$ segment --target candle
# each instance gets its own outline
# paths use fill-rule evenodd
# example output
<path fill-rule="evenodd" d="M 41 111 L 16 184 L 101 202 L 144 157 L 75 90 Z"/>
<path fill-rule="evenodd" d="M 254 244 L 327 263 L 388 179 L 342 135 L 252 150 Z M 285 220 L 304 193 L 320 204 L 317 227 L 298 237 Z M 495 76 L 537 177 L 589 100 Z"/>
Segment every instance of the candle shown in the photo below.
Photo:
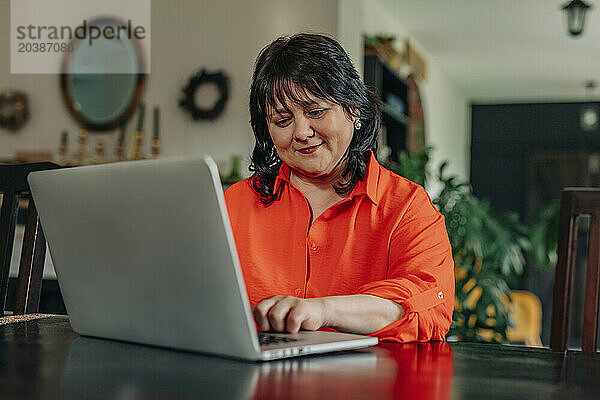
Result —
<path fill-rule="evenodd" d="M 159 109 L 157 105 L 153 110 L 153 135 L 153 139 L 159 139 Z"/>
<path fill-rule="evenodd" d="M 120 129 L 119 140 L 120 142 L 124 142 L 126 131 L 126 124 L 125 122 L 121 125 Z"/>
<path fill-rule="evenodd" d="M 67 165 L 66 156 L 68 140 L 68 132 L 64 129 L 61 135 L 61 138 L 59 146 L 59 152 L 60 160 L 59 162 L 64 165 Z"/>
<path fill-rule="evenodd" d="M 145 105 L 144 103 L 140 103 L 138 109 L 138 119 L 137 130 L 139 131 L 143 130 L 144 118 L 145 109 Z"/>

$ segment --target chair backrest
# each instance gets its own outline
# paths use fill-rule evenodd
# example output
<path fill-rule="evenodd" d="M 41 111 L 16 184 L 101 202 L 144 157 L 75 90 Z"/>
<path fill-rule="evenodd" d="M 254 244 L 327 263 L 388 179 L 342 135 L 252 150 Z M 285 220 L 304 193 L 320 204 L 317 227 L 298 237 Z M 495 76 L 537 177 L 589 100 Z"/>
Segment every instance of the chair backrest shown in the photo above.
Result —
<path fill-rule="evenodd" d="M 29 173 L 35 171 L 59 168 L 57 164 L 46 162 L 39 163 L 13 164 L 0 164 L 0 193 L 2 193 L 2 205 L 0 211 L 0 316 L 4 316 L 5 311 L 10 267 L 18 210 L 19 198 L 29 198 L 27 222 L 25 228 L 15 298 L 14 314 L 34 313 L 38 311 L 41 290 L 42 276 L 46 247 L 45 239 L 39 221 L 38 214 L 30 194 L 26 178 Z"/>
<path fill-rule="evenodd" d="M 578 218 L 582 215 L 590 215 L 589 237 L 584 312 L 584 322 L 582 340 L 582 348 L 584 352 L 592 353 L 597 351 L 598 310 L 600 267 L 600 188 L 564 188 L 561 195 L 558 250 L 558 260 L 556 269 L 550 345 L 551 350 L 566 351 L 569 334 L 574 267 L 577 247 Z"/>

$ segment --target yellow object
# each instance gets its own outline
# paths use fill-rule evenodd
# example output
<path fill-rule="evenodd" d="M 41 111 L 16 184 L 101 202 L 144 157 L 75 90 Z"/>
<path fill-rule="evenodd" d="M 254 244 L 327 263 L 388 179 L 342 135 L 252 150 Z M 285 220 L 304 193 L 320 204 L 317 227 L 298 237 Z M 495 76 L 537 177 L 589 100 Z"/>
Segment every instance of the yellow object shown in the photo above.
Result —
<path fill-rule="evenodd" d="M 527 346 L 534 347 L 542 347 L 541 337 L 542 309 L 541 302 L 535 294 L 527 291 L 511 291 L 511 300 L 509 312 L 509 317 L 513 327 L 507 327 L 507 339 L 511 342 L 523 343 Z M 464 302 L 467 307 L 474 310 L 477 302 L 481 296 L 482 291 L 481 287 L 475 287 Z M 478 334 L 487 340 L 491 341 L 494 337 L 494 330 L 478 329 Z M 495 309 L 490 305 L 486 310 L 488 317 L 495 317 Z M 468 326 L 474 326 L 475 320 L 473 314 L 468 322 Z M 494 320 L 490 318 L 485 322 L 490 325 L 494 325 Z M 469 281 L 465 286 L 470 285 L 466 291 L 473 286 Z M 508 306 L 508 298 L 504 303 Z"/>
<path fill-rule="evenodd" d="M 481 296 L 482 292 L 482 288 L 478 286 L 471 291 L 471 292 L 465 300 L 465 304 L 469 309 L 474 310 L 478 301 Z M 472 279 L 464 285 L 463 289 L 466 293 L 470 288 L 471 287 L 475 285 L 475 281 L 476 280 Z M 464 288 L 468 286 L 466 285 L 471 285 L 466 290 Z M 473 284 L 470 284 L 472 280 Z"/>
<path fill-rule="evenodd" d="M 542 347 L 541 339 L 542 311 L 541 300 L 534 294 L 527 291 L 512 291 L 511 296 L 512 302 L 510 308 L 509 316 L 514 327 L 507 328 L 507 337 L 510 342 L 522 342 L 531 347 Z"/>

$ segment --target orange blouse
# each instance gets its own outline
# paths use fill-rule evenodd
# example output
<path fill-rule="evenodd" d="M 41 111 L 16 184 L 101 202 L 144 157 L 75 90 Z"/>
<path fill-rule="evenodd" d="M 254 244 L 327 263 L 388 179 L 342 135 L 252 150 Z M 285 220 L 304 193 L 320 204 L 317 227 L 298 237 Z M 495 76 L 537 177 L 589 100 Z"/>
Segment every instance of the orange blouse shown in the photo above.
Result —
<path fill-rule="evenodd" d="M 283 163 L 275 182 L 277 188 L 281 180 L 285 182 L 280 198 L 267 207 L 259 202 L 259 196 L 253 191 L 249 178 L 235 184 L 226 190 L 225 198 L 249 298 L 252 305 L 267 297 L 275 295 L 288 295 L 305 298 L 344 295 L 364 294 L 376 296 L 398 302 L 405 311 L 405 316 L 371 335 L 381 339 L 401 342 L 443 340 L 451 324 L 454 300 L 454 263 L 443 216 L 439 213 L 422 187 L 389 171 L 380 165 L 371 152 L 366 175 L 346 198 L 331 206 L 312 223 L 311 209 L 305 197 L 289 180 L 290 167 Z"/>

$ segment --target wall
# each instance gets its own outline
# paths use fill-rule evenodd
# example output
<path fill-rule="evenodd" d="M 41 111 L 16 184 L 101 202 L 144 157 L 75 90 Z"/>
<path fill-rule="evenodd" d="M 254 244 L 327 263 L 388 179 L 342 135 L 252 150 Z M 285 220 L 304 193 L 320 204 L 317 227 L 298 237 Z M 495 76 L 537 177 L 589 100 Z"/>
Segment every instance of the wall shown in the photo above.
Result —
<path fill-rule="evenodd" d="M 252 144 L 252 138 L 247 107 L 248 92 L 254 60 L 262 47 L 279 35 L 307 30 L 336 35 L 362 75 L 362 33 L 392 33 L 403 39 L 410 35 L 396 18 L 377 0 L 307 0 L 303 1 L 261 0 L 242 1 L 230 0 L 211 1 L 185 0 L 172 1 L 152 0 L 152 69 L 145 95 L 147 107 L 160 106 L 163 144 L 162 154 L 166 156 L 208 153 L 218 160 L 228 160 L 232 154 L 240 154 L 247 160 Z M 11 87 L 26 91 L 29 95 L 32 117 L 18 134 L 0 130 L 0 158 L 11 158 L 17 150 L 57 150 L 61 130 L 66 128 L 71 135 L 70 151 L 74 152 L 77 127 L 62 103 L 57 75 L 28 75 L 10 74 L 9 45 L 9 0 L 0 0 L 0 74 L 0 88 Z M 428 77 L 422 88 L 428 143 L 434 146 L 432 171 L 442 159 L 450 159 L 450 171 L 464 177 L 469 177 L 468 109 L 466 98 L 429 57 L 427 49 L 420 49 L 428 62 Z M 191 74 L 201 67 L 226 70 L 231 80 L 230 100 L 221 118 L 214 122 L 193 122 L 177 105 L 181 89 Z M 105 139 L 110 153 L 116 139 L 116 132 L 91 136 Z M 435 193 L 437 186 L 433 184 L 428 187 L 430 193 Z M 146 124 L 150 121 L 149 112 Z"/>
<path fill-rule="evenodd" d="M 301 2 L 274 0 L 253 0 L 249 1 L 227 0 L 214 1 L 182 0 L 173 1 L 152 0 L 152 72 L 149 77 L 144 99 L 148 107 L 161 106 L 162 156 L 210 153 L 216 160 L 228 160 L 232 154 L 239 154 L 247 160 L 254 142 L 249 123 L 248 94 L 254 61 L 260 50 L 277 36 L 308 30 L 333 35 L 337 32 L 337 0 L 305 0 Z M 28 93 L 32 117 L 18 133 L 0 130 L 0 159 L 13 157 L 16 150 L 44 150 L 57 151 L 61 131 L 66 128 L 70 133 L 70 151 L 75 152 L 75 140 L 78 128 L 62 103 L 58 76 L 47 74 L 34 75 L 10 74 L 9 44 L 10 0 L 0 0 L 0 88 L 12 87 Z M 200 68 L 223 69 L 230 75 L 230 98 L 223 115 L 214 122 L 193 122 L 178 106 L 178 98 L 190 75 Z M 22 228 L 18 226 L 11 267 L 11 276 L 17 276 Z M 118 132 L 90 135 L 93 142 L 98 138 L 105 139 L 111 155 Z M 48 262 L 43 276 L 54 277 L 54 271 Z M 147 112 L 146 126 L 149 127 L 151 113 Z M 88 150 L 92 151 L 94 143 L 88 143 Z M 136 123 L 129 121 L 130 131 Z"/>
<path fill-rule="evenodd" d="M 336 35 L 362 75 L 362 33 L 392 33 L 402 39 L 410 36 L 396 17 L 377 0 L 308 0 L 303 2 L 270 0 L 241 1 L 237 0 L 210 1 L 186 0 L 171 1 L 153 0 L 152 5 L 152 70 L 144 99 L 149 107 L 161 106 L 162 155 L 209 153 L 218 160 L 227 160 L 233 153 L 248 157 L 252 142 L 247 101 L 253 63 L 261 48 L 278 35 L 308 30 Z M 33 75 L 11 74 L 8 56 L 0 59 L 0 88 L 12 87 L 26 91 L 30 95 L 31 119 L 19 133 L 0 132 L 0 158 L 11 158 L 16 150 L 57 150 L 61 130 L 66 128 L 70 133 L 70 151 L 75 152 L 75 139 L 78 129 L 62 103 L 57 75 Z M 469 178 L 469 111 L 466 98 L 437 66 L 426 50 L 421 48 L 428 64 L 428 78 L 421 88 L 425 115 L 428 143 L 434 146 L 432 172 L 443 158 L 450 160 L 449 171 Z M 223 69 L 230 75 L 231 83 L 230 99 L 221 118 L 213 122 L 193 122 L 176 104 L 188 77 L 200 68 Z M 9 54 L 9 0 L 0 0 L 0 54 Z M 113 133 L 93 135 L 90 139 L 102 138 L 106 140 L 109 151 L 113 149 L 117 134 Z M 151 117 L 147 112 L 147 127 Z M 92 151 L 93 142 L 87 146 Z M 436 191 L 433 184 L 429 191 Z"/>
<path fill-rule="evenodd" d="M 337 28 L 337 0 L 307 0 L 303 1 L 259 0 L 246 1 L 232 0 L 211 1 L 183 0 L 172 1 L 152 0 L 152 72 L 149 78 L 144 99 L 148 107 L 160 106 L 163 144 L 162 155 L 208 153 L 218 160 L 228 159 L 232 154 L 249 155 L 252 142 L 248 108 L 248 93 L 254 60 L 262 47 L 279 35 L 308 30 L 335 35 Z M 56 151 L 61 131 L 66 128 L 70 133 L 70 150 L 75 152 L 75 139 L 78 129 L 74 120 L 68 115 L 61 98 L 58 77 L 54 75 L 34 75 L 10 74 L 9 43 L 10 8 L 8 0 L 0 0 L 0 71 L 0 88 L 11 86 L 29 93 L 31 118 L 21 131 L 14 134 L 4 130 L 0 131 L 0 158 L 13 157 L 15 150 L 36 150 L 40 149 Z M 177 105 L 181 91 L 191 74 L 195 73 L 201 66 L 210 69 L 223 69 L 230 75 L 230 98 L 223 115 L 214 122 L 194 122 Z M 90 139 L 105 138 L 111 153 L 117 132 L 106 134 L 93 135 Z M 147 113 L 146 126 L 150 127 L 151 113 Z M 130 132 L 135 124 L 130 121 Z M 88 143 L 91 152 L 94 144 Z"/>
<path fill-rule="evenodd" d="M 429 166 L 430 172 L 436 174 L 440 163 L 446 160 L 449 162 L 446 170 L 447 174 L 456 175 L 466 180 L 470 180 L 470 105 L 466 95 L 459 90 L 455 85 L 439 68 L 435 63 L 428 63 L 428 78 L 421 88 L 423 93 L 422 98 L 426 121 L 427 139 L 428 143 L 434 147 L 431 162 Z M 428 189 L 430 193 L 436 192 L 441 188 L 433 182 Z"/>

